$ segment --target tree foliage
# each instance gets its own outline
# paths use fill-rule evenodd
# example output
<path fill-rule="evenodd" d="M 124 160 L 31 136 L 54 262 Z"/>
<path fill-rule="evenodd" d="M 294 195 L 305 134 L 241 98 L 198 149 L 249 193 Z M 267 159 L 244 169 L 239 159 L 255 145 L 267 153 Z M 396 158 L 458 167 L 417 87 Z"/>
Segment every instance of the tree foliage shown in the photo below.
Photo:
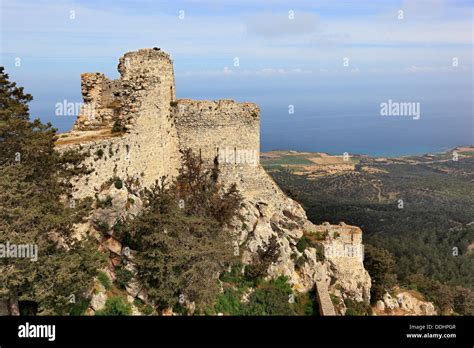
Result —
<path fill-rule="evenodd" d="M 293 192 L 304 206 L 311 221 L 318 224 L 326 221 L 336 224 L 341 221 L 363 228 L 365 242 L 375 247 L 384 249 L 391 253 L 396 263 L 394 271 L 400 284 L 411 284 L 434 302 L 439 302 L 438 308 L 445 308 L 445 301 L 458 313 L 472 313 L 471 299 L 474 295 L 474 253 L 469 249 L 474 240 L 474 228 L 471 222 L 474 215 L 474 156 L 469 152 L 460 161 L 452 161 L 450 152 L 427 157 L 416 157 L 384 164 L 370 158 L 361 158 L 354 172 L 341 173 L 309 179 L 302 175 L 294 175 L 290 170 L 283 168 L 269 172 L 282 189 Z M 368 270 L 374 281 L 372 300 L 380 296 L 386 270 L 373 268 Z M 371 172 L 362 169 L 367 166 L 380 170 Z M 398 208 L 398 199 L 403 199 L 404 207 Z M 370 257 L 371 250 L 366 250 L 366 256 Z"/>
<path fill-rule="evenodd" d="M 392 287 L 396 284 L 395 265 L 395 261 L 390 252 L 384 249 L 375 247 L 371 245 L 366 245 L 364 249 L 364 265 L 367 270 L 368 271 L 372 281 L 371 288 L 371 302 L 374 303 L 382 298 L 385 292 L 390 291 Z"/>
<path fill-rule="evenodd" d="M 226 189 L 218 183 L 219 170 L 217 161 L 208 169 L 201 158 L 193 154 L 191 150 L 184 150 L 182 154 L 182 166 L 176 179 L 168 184 L 164 177 L 153 186 L 143 192 L 144 209 L 142 214 L 136 218 L 125 223 L 122 229 L 122 239 L 129 242 L 131 248 L 137 251 L 136 263 L 139 277 L 147 289 L 149 297 L 156 303 L 159 309 L 175 306 L 183 301 L 195 303 L 198 311 L 214 302 L 219 290 L 218 283 L 218 275 L 235 260 L 232 236 L 226 226 L 237 213 L 242 199 L 234 184 Z"/>
<path fill-rule="evenodd" d="M 38 260 L 35 262 L 28 258 L 14 258 L 8 257 L 0 259 L 0 296 L 10 298 L 12 305 L 11 313 L 16 314 L 16 298 L 38 302 L 39 312 L 45 314 L 67 314 L 72 304 L 71 298 L 79 299 L 87 289 L 101 262 L 95 247 L 86 241 L 78 242 L 72 236 L 73 224 L 82 220 L 89 210 L 90 200 L 72 202 L 70 177 L 84 171 L 80 164 L 84 157 L 73 151 L 60 153 L 55 150 L 56 130 L 49 124 L 43 124 L 38 120 L 30 121 L 28 104 L 32 99 L 31 94 L 25 94 L 22 87 L 17 87 L 14 82 L 10 82 L 4 68 L 0 66 L 0 243 L 12 245 L 29 245 L 37 247 Z"/>

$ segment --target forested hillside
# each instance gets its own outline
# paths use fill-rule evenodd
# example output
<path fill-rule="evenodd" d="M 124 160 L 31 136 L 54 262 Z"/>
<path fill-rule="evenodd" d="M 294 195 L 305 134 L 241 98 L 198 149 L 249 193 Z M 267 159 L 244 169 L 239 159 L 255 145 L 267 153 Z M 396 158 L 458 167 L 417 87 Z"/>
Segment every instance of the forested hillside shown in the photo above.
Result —
<path fill-rule="evenodd" d="M 263 164 L 279 185 L 291 196 L 304 205 L 309 218 L 315 223 L 329 222 L 336 223 L 341 221 L 361 227 L 364 232 L 364 242 L 389 251 L 395 259 L 394 272 L 402 285 L 420 290 L 433 300 L 448 308 L 462 294 L 470 293 L 467 310 L 472 312 L 472 293 L 463 288 L 474 289 L 474 257 L 473 249 L 474 231 L 474 158 L 469 147 L 456 151 L 456 158 L 451 153 L 391 160 L 360 157 L 350 160 L 354 169 L 330 172 L 321 166 L 300 168 L 296 166 L 276 164 L 276 159 L 263 160 Z M 451 299 L 448 304 L 441 304 L 441 297 Z M 300 157 L 295 154 L 286 157 Z"/>

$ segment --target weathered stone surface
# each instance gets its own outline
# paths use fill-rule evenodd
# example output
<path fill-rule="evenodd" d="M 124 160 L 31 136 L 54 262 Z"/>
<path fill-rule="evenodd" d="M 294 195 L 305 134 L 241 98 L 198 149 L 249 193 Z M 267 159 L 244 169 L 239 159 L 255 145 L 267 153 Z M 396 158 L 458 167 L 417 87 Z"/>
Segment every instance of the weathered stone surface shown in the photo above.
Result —
<path fill-rule="evenodd" d="M 285 195 L 259 164 L 260 141 L 260 124 L 259 107 L 252 103 L 238 103 L 231 100 L 203 101 L 176 98 L 173 64 L 169 55 L 159 49 L 145 49 L 127 53 L 120 60 L 119 67 L 120 77 L 116 80 L 109 80 L 102 73 L 82 74 L 82 92 L 86 107 L 77 120 L 73 130 L 58 142 L 58 148 L 62 151 L 72 147 L 89 154 L 83 165 L 93 172 L 73 180 L 74 198 L 96 197 L 99 202 L 111 200 L 111 204 L 101 204 L 94 212 L 90 220 L 109 227 L 108 234 L 113 234 L 112 228 L 119 219 L 136 216 L 143 207 L 138 195 L 138 190 L 152 186 L 162 175 L 171 178 L 178 173 L 180 150 L 191 147 L 209 166 L 217 156 L 220 169 L 220 181 L 225 185 L 236 184 L 243 197 L 240 219 L 236 219 L 230 226 L 244 264 L 251 263 L 257 250 L 275 236 L 278 242 L 280 253 L 279 258 L 268 270 L 268 277 L 287 276 L 295 291 L 302 292 L 312 289 L 318 283 L 322 298 L 329 299 L 329 293 L 342 297 L 346 296 L 362 301 L 369 301 L 370 279 L 361 261 L 354 257 L 334 257 L 329 255 L 323 260 L 318 260 L 315 248 L 309 248 L 302 253 L 295 247 L 305 231 L 322 232 L 328 230 L 329 237 L 321 250 L 332 245 L 361 245 L 362 231 L 350 226 L 314 226 L 307 218 L 303 207 Z M 140 294 L 141 287 L 134 279 L 126 290 L 133 298 Z M 110 238 L 106 240 L 107 248 L 118 255 L 121 247 Z M 136 185 L 117 188 L 111 182 L 111 177 Z M 124 127 L 119 133 L 111 133 L 112 127 L 118 123 Z M 297 267 L 294 260 L 305 255 L 305 263 Z M 337 278 L 338 289 L 334 288 L 331 277 Z M 85 112 L 93 109 L 93 117 Z M 116 257 L 112 265 L 119 265 Z"/>
<path fill-rule="evenodd" d="M 385 293 L 383 297 L 383 302 L 384 302 L 387 309 L 391 310 L 395 309 L 399 307 L 398 301 L 392 297 L 389 293 Z"/>
<path fill-rule="evenodd" d="M 122 244 L 118 240 L 111 236 L 107 237 L 104 237 L 102 244 L 105 248 L 114 253 L 118 255 L 121 255 L 122 249 Z"/>
<path fill-rule="evenodd" d="M 106 290 L 105 289 L 101 284 L 97 284 L 97 290 L 94 294 L 93 292 L 90 303 L 90 307 L 95 311 L 103 309 L 105 305 L 107 298 Z"/>
<path fill-rule="evenodd" d="M 141 210 L 143 205 L 141 199 L 136 195 L 131 193 L 124 187 L 121 189 L 117 189 L 112 182 L 108 188 L 101 190 L 97 197 L 98 202 L 109 202 L 106 207 L 95 209 L 92 215 L 92 220 L 97 224 L 102 223 L 112 228 L 117 221 L 136 216 Z M 111 229 L 109 233 L 113 233 Z"/>
<path fill-rule="evenodd" d="M 437 313 L 434 307 L 433 303 L 416 298 L 414 295 L 407 291 L 397 293 L 397 300 L 400 308 L 406 311 L 412 315 L 436 315 Z"/>
<path fill-rule="evenodd" d="M 420 294 L 411 290 L 402 290 L 397 287 L 393 289 L 394 297 L 388 293 L 385 293 L 382 300 L 377 301 L 375 308 L 375 313 L 378 315 L 412 315 L 416 316 L 421 315 L 437 315 L 437 312 L 432 302 L 424 300 Z"/>

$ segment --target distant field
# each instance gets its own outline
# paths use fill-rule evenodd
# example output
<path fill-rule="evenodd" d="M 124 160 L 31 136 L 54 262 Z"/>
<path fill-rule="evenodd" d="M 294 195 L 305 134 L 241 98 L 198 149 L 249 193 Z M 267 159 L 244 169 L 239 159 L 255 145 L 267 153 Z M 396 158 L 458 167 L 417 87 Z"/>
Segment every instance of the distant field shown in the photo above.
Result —
<path fill-rule="evenodd" d="M 264 168 L 270 171 L 285 169 L 290 170 L 299 175 L 303 175 L 307 174 L 312 175 L 319 175 L 322 173 L 335 173 L 354 169 L 353 166 L 359 162 L 359 158 L 349 156 L 347 159 L 342 156 L 334 156 L 323 153 L 311 153 L 305 152 L 301 153 L 292 151 L 272 151 L 274 152 L 262 153 L 261 156 L 261 163 Z"/>
<path fill-rule="evenodd" d="M 388 250 L 395 255 L 399 279 L 403 280 L 413 274 L 420 274 L 453 286 L 457 284 L 474 290 L 474 255 L 473 251 L 474 235 L 474 147 L 460 147 L 444 153 L 395 158 L 375 158 L 364 156 L 357 156 L 344 163 L 341 157 L 318 153 L 307 153 L 281 152 L 268 158 L 262 153 L 262 164 L 277 183 L 287 194 L 301 203 L 312 221 L 316 223 L 327 221 L 337 224 L 341 221 L 363 228 L 365 242 Z M 453 258 L 452 251 L 455 246 L 460 254 Z M 270 163 L 280 163 L 274 167 Z"/>
<path fill-rule="evenodd" d="M 275 158 L 266 159 L 262 160 L 262 164 L 265 166 L 271 166 L 292 165 L 310 165 L 314 164 L 313 162 L 303 157 L 292 155 L 285 155 L 287 156 L 283 156 Z"/>

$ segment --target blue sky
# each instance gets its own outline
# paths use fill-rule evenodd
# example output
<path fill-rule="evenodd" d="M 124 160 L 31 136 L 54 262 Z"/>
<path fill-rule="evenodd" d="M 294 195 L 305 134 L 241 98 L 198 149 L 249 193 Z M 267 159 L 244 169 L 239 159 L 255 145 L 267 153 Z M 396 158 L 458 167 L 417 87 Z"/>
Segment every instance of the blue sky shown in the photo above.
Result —
<path fill-rule="evenodd" d="M 280 133 L 282 129 L 302 124 L 301 128 L 321 128 L 321 121 L 328 109 L 336 115 L 348 114 L 343 127 L 356 130 L 358 125 L 350 120 L 350 110 L 368 115 L 377 108 L 381 100 L 400 98 L 423 102 L 422 110 L 441 110 L 446 114 L 454 110 L 460 138 L 452 137 L 451 142 L 472 143 L 473 21 L 473 2 L 462 0 L 420 0 L 398 1 L 349 0 L 261 1 L 257 0 L 123 1 L 29 1 L 3 0 L 1 7 L 1 63 L 13 79 L 33 94 L 32 114 L 51 121 L 63 131 L 72 125 L 73 118 L 54 117 L 54 104 L 65 99 L 74 102 L 81 102 L 79 75 L 83 72 L 102 72 L 115 79 L 118 59 L 125 52 L 140 48 L 159 46 L 174 58 L 178 97 L 206 99 L 226 98 L 258 102 L 262 107 L 262 145 L 269 147 L 285 146 L 285 142 L 273 145 L 271 137 L 290 137 L 287 146 L 299 147 L 292 134 L 299 134 L 296 128 Z M 290 116 L 285 112 L 290 104 L 295 106 L 296 113 Z M 425 113 L 425 120 L 444 116 Z M 377 126 L 381 120 L 375 118 L 369 124 Z M 450 145 L 440 140 L 440 147 Z M 453 58 L 459 63 L 453 67 Z"/>

